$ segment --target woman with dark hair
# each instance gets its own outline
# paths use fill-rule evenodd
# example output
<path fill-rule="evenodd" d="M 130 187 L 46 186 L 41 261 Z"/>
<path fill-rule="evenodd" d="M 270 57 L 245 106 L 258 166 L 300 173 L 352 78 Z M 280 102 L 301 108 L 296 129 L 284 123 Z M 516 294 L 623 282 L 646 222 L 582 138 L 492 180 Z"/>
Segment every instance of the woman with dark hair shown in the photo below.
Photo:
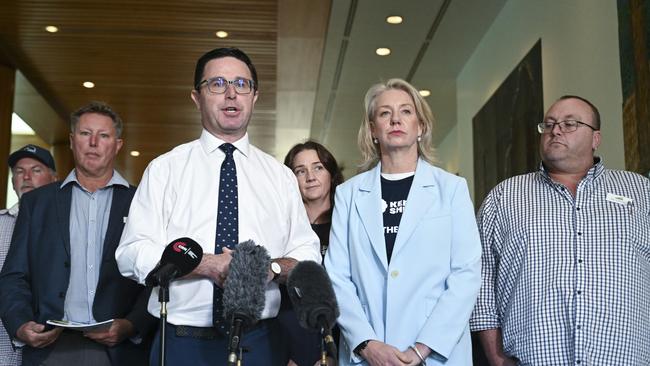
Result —
<path fill-rule="evenodd" d="M 340 311 L 338 321 L 341 331 L 339 365 L 428 365 L 467 366 L 472 364 L 469 325 L 468 321 L 479 290 L 481 244 L 466 181 L 434 166 L 432 146 L 433 118 L 430 108 L 415 88 L 402 79 L 392 79 L 370 87 L 365 98 L 364 118 L 359 131 L 358 142 L 363 157 L 362 172 L 337 188 L 336 192 L 329 247 L 324 262 L 333 285 Z"/>
<path fill-rule="evenodd" d="M 323 145 L 311 140 L 294 145 L 285 157 L 284 164 L 292 170 L 296 176 L 303 201 L 312 228 L 319 237 L 321 245 L 321 254 L 324 256 L 328 247 L 335 187 L 343 182 L 343 176 L 335 158 Z M 281 308 L 278 318 L 283 333 L 283 340 L 289 361 L 289 365 L 312 366 L 320 359 L 320 334 L 311 332 L 301 328 L 292 307 L 285 287 L 281 286 L 282 301 Z M 338 341 L 338 327 L 334 331 L 336 341 Z"/>
<path fill-rule="evenodd" d="M 310 140 L 303 143 L 299 143 L 292 147 L 285 157 L 284 164 L 292 170 L 297 178 L 304 205 L 313 230 L 316 232 L 321 242 L 321 253 L 324 257 L 329 241 L 329 233 L 331 225 L 331 218 L 335 188 L 343 182 L 343 176 L 335 158 L 322 144 Z"/>

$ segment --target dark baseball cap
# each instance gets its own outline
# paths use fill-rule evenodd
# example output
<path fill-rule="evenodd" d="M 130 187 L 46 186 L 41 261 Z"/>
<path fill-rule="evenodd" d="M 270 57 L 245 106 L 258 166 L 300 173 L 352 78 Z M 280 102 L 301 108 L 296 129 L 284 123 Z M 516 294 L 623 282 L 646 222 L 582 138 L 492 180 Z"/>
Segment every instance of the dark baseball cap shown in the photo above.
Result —
<path fill-rule="evenodd" d="M 29 144 L 12 153 L 9 157 L 8 162 L 9 166 L 13 168 L 19 160 L 26 157 L 35 159 L 41 162 L 54 171 L 56 171 L 54 159 L 53 158 L 49 151 L 37 145 Z"/>

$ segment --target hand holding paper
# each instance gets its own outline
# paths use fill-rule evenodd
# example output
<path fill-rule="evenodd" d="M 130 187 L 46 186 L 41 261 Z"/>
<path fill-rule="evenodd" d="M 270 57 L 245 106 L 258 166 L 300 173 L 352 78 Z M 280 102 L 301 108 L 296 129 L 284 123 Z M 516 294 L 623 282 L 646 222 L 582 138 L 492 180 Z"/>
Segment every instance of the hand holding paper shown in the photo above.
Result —
<path fill-rule="evenodd" d="M 114 319 L 110 327 L 111 328 L 98 330 L 88 331 L 84 332 L 85 336 L 97 342 L 110 347 L 114 346 L 120 343 L 125 339 L 133 336 L 136 332 L 135 328 L 129 320 L 123 319 Z"/>

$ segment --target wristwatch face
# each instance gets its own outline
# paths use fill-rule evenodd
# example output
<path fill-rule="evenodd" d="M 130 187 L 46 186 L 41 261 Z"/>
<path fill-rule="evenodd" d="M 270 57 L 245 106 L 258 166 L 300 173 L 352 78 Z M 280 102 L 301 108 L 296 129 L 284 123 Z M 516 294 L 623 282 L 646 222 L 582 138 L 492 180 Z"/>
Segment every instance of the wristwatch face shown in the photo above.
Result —
<path fill-rule="evenodd" d="M 276 277 L 281 274 L 281 266 L 276 262 L 271 262 L 271 271 L 274 273 L 275 277 Z"/>

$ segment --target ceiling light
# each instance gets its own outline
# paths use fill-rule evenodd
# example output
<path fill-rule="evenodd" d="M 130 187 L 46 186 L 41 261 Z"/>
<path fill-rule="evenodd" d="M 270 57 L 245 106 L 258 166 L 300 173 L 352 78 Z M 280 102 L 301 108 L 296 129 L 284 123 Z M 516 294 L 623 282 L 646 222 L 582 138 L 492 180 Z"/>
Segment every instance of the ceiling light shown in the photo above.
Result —
<path fill-rule="evenodd" d="M 140 156 L 140 152 L 138 151 L 134 150 L 130 152 L 130 155 L 134 157 L 136 157 Z"/>
<path fill-rule="evenodd" d="M 431 95 L 431 91 L 426 89 L 421 89 L 423 90 L 419 90 L 419 94 L 423 97 L 427 97 Z"/>
<path fill-rule="evenodd" d="M 376 54 L 380 56 L 386 56 L 390 54 L 391 52 L 392 51 L 388 48 L 381 47 L 383 48 L 377 48 L 376 50 Z"/>
<path fill-rule="evenodd" d="M 386 22 L 390 24 L 400 24 L 403 22 L 403 18 L 401 16 L 393 15 L 392 16 L 388 16 L 386 19 Z"/>
<path fill-rule="evenodd" d="M 224 38 L 228 37 L 228 32 L 221 30 L 220 30 L 215 33 L 215 35 L 219 38 Z"/>
<path fill-rule="evenodd" d="M 45 30 L 50 33 L 54 33 L 58 32 L 58 27 L 51 25 L 45 27 Z"/>
<path fill-rule="evenodd" d="M 89 81 L 84 81 L 82 85 L 86 88 L 94 88 L 95 84 L 93 82 Z"/>

